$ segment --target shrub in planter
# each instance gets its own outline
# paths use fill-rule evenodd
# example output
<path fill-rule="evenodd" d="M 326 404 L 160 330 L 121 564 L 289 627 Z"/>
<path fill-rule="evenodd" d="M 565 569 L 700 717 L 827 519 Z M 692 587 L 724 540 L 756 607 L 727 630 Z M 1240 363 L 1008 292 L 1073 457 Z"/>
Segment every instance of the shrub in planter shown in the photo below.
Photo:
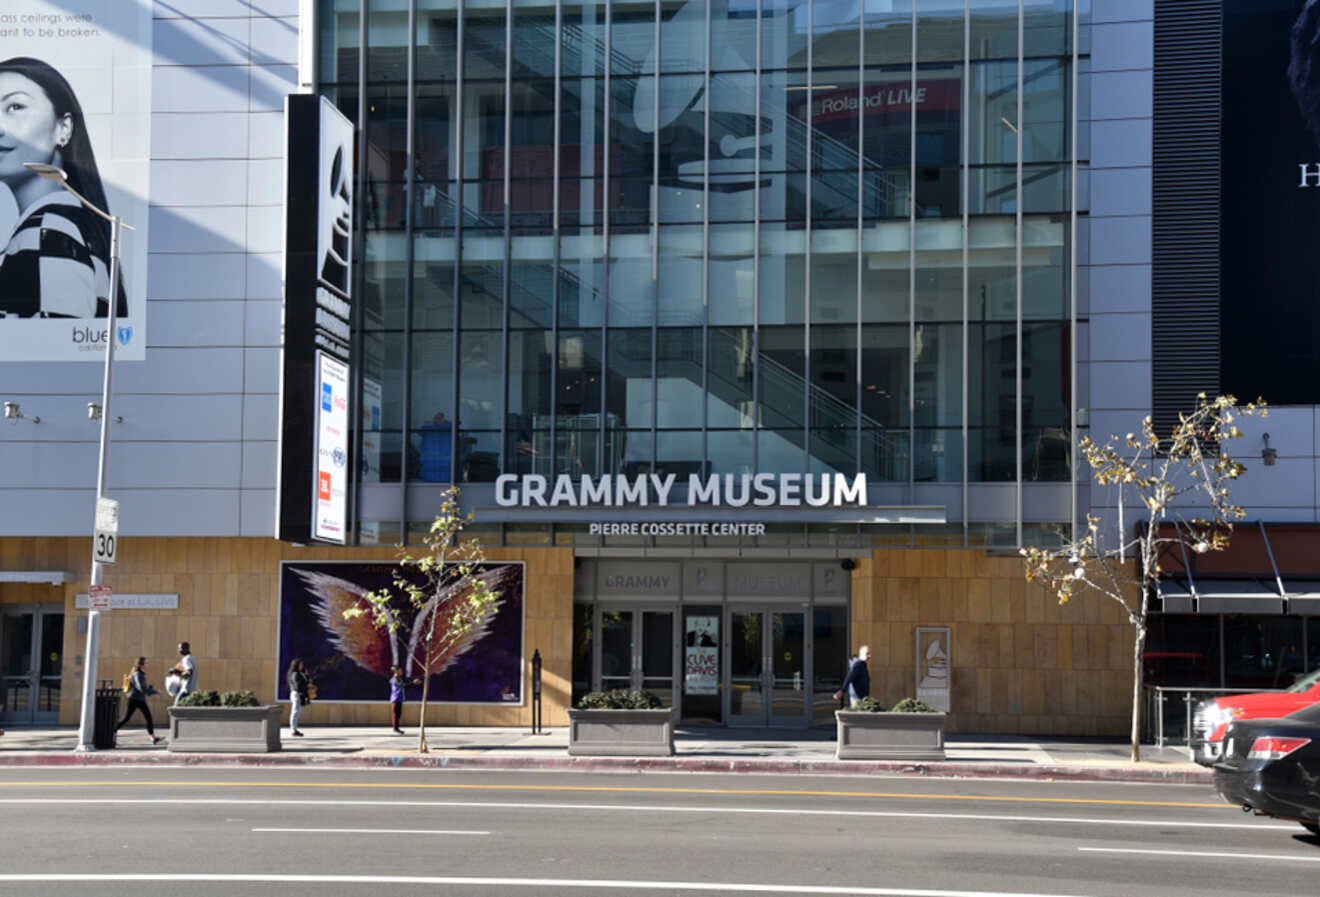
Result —
<path fill-rule="evenodd" d="M 646 691 L 595 692 L 582 696 L 577 707 L 569 710 L 570 724 L 569 754 L 576 756 L 668 756 L 673 754 L 673 708 L 665 708 L 658 696 Z"/>
<path fill-rule="evenodd" d="M 608 692 L 594 692 L 584 695 L 578 702 L 579 709 L 603 710 L 632 710 L 659 709 L 663 707 L 662 701 L 654 694 L 648 691 L 631 691 L 615 690 Z"/>
<path fill-rule="evenodd" d="M 908 697 L 901 700 L 891 708 L 891 712 L 898 713 L 934 713 L 938 711 L 927 703 L 918 699 Z"/>
<path fill-rule="evenodd" d="M 905 698 L 889 709 L 874 698 L 859 699 L 853 709 L 836 711 L 837 731 L 836 758 L 841 759 L 880 759 L 933 760 L 944 759 L 943 728 L 946 715 L 920 700 Z"/>
<path fill-rule="evenodd" d="M 261 705 L 251 690 L 219 692 L 215 690 L 204 690 L 187 694 L 180 700 L 176 706 L 187 707 L 256 707 Z"/>

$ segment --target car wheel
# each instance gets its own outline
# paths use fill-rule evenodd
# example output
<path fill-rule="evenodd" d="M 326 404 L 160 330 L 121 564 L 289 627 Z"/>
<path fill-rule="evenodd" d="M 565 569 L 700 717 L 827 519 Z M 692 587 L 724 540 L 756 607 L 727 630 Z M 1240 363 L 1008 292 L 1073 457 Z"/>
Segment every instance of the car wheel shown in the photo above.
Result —
<path fill-rule="evenodd" d="M 1314 835 L 1320 836 L 1320 823 L 1301 822 L 1301 825 L 1311 833 Z"/>

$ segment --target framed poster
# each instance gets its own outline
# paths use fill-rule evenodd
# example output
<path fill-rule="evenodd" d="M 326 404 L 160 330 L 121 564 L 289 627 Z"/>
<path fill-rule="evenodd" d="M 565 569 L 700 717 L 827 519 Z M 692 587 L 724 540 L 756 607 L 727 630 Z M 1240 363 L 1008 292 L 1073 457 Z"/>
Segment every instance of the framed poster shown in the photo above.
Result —
<path fill-rule="evenodd" d="M 686 630 L 684 640 L 684 661 L 685 693 L 689 695 L 714 695 L 718 693 L 719 679 L 719 668 L 718 639 L 719 616 L 689 615 L 686 619 Z"/>
<path fill-rule="evenodd" d="M 916 627 L 916 677 L 915 697 L 937 710 L 946 712 L 950 711 L 951 679 L 951 631 L 949 627 Z"/>
<path fill-rule="evenodd" d="M 281 566 L 279 651 L 276 681 L 279 700 L 288 700 L 287 669 L 294 658 L 302 659 L 317 688 L 319 702 L 386 701 L 391 666 L 400 665 L 409 681 L 422 675 L 426 624 L 430 611 L 443 615 L 446 603 L 464 599 L 462 588 L 443 590 L 422 613 L 400 596 L 392 606 L 399 615 L 396 629 L 374 627 L 368 615 L 345 620 L 343 610 L 366 605 L 362 597 L 366 592 L 390 588 L 398 565 L 387 562 L 345 562 L 286 562 Z M 481 624 L 465 637 L 434 652 L 428 703 L 513 704 L 522 703 L 524 618 L 522 562 L 493 562 L 483 565 L 479 573 L 500 597 Z M 409 686 L 408 700 L 420 699 L 421 688 Z"/>

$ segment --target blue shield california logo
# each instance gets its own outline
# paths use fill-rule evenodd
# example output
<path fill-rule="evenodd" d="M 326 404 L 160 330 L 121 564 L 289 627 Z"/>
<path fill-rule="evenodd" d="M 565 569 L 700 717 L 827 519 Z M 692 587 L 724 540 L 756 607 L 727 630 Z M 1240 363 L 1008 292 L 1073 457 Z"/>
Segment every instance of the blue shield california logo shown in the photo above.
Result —
<path fill-rule="evenodd" d="M 130 342 L 132 335 L 132 326 L 126 327 L 117 327 L 117 337 L 120 345 L 125 346 Z"/>

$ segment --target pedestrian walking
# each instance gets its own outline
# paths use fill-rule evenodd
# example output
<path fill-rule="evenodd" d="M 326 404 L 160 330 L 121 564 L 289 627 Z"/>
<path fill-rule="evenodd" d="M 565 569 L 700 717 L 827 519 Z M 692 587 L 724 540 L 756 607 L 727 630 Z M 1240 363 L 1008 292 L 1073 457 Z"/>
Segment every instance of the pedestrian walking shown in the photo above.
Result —
<path fill-rule="evenodd" d="M 409 682 L 404 675 L 403 669 L 399 666 L 393 666 L 391 670 L 390 687 L 390 698 L 393 733 L 399 735 L 405 735 L 401 728 L 401 722 L 402 710 L 405 699 L 405 690 Z M 421 685 L 421 680 L 414 678 L 410 683 L 417 686 Z"/>
<path fill-rule="evenodd" d="M 148 696 L 158 693 L 156 689 L 148 684 L 145 673 L 146 657 L 139 657 L 133 666 L 130 674 L 127 711 L 116 727 L 116 731 L 121 730 L 135 712 L 141 712 L 145 722 L 146 731 L 152 740 L 152 744 L 156 744 L 164 739 L 155 735 L 152 716 L 146 700 Z"/>
<path fill-rule="evenodd" d="M 310 702 L 309 692 L 310 681 L 301 658 L 294 658 L 291 663 L 287 673 L 290 692 L 291 706 L 290 724 L 292 736 L 302 737 L 304 733 L 299 730 L 298 725 L 303 708 Z"/>
<path fill-rule="evenodd" d="M 857 655 L 851 662 L 848 670 L 839 690 L 835 692 L 833 696 L 835 700 L 840 700 L 846 693 L 851 708 L 861 699 L 869 696 L 870 684 L 869 671 L 867 663 L 869 656 L 869 645 L 861 645 L 858 649 Z"/>
<path fill-rule="evenodd" d="M 184 695 L 192 693 L 198 690 L 198 664 L 190 649 L 190 643 L 185 641 L 178 644 L 179 661 L 174 665 L 173 670 L 180 681 L 179 689 L 175 695 L 174 705 L 178 704 Z"/>

